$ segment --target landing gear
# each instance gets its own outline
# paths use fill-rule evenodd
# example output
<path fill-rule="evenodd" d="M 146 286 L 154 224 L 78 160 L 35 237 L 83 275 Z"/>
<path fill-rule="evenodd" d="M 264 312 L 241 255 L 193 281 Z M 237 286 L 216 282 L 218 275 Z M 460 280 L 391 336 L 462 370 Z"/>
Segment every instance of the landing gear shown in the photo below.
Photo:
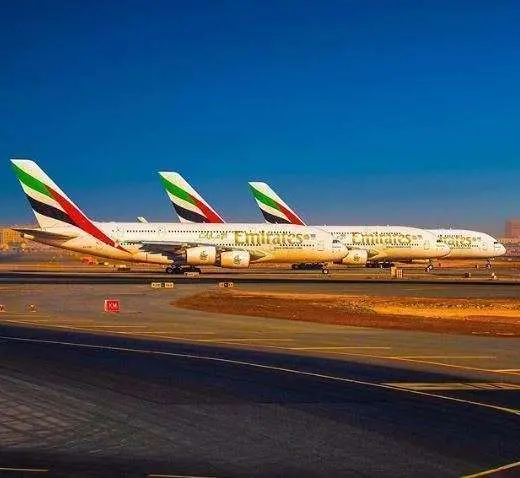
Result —
<path fill-rule="evenodd" d="M 426 266 L 425 271 L 426 272 L 431 272 L 434 268 L 432 261 L 430 260 L 429 264 Z"/>
<path fill-rule="evenodd" d="M 292 270 L 312 270 L 321 269 L 321 271 L 324 267 L 325 266 L 321 263 L 296 263 L 291 266 Z"/>
<path fill-rule="evenodd" d="M 486 269 L 491 269 L 492 265 L 490 260 L 489 257 L 486 261 L 486 266 L 485 264 Z"/>
<path fill-rule="evenodd" d="M 324 267 L 321 269 L 322 273 L 323 274 L 327 274 L 325 275 L 329 274 L 329 269 L 326 267 Z"/>
<path fill-rule="evenodd" d="M 395 265 L 394 264 L 393 262 L 388 260 L 383 260 L 385 261 L 367 261 L 365 265 L 365 267 L 370 268 L 381 268 L 381 269 L 385 268 L 389 268 Z"/>
<path fill-rule="evenodd" d="M 164 271 L 168 274 L 183 274 L 187 272 L 196 272 L 200 274 L 201 273 L 201 269 L 197 267 L 191 266 L 167 266 Z"/>

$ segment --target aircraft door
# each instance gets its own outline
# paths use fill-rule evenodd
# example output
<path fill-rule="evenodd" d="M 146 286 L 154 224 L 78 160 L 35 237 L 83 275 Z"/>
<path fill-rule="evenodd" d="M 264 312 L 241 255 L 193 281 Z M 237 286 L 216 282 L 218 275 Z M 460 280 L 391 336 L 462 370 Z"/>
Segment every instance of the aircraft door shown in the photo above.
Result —
<path fill-rule="evenodd" d="M 317 243 L 317 247 L 318 251 L 323 251 L 325 250 L 324 241 L 325 240 L 318 240 Z"/>
<path fill-rule="evenodd" d="M 425 250 L 429 250 L 430 248 L 430 242 L 427 240 L 425 240 L 424 243 L 424 248 Z"/>

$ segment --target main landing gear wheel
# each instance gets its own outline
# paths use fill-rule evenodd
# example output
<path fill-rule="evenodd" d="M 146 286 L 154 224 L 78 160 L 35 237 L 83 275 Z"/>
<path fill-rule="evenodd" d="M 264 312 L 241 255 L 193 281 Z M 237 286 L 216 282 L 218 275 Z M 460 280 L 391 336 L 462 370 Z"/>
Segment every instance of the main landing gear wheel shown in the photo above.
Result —
<path fill-rule="evenodd" d="M 429 265 L 425 268 L 425 272 L 430 272 L 434 269 L 433 264 L 427 264 Z"/>
<path fill-rule="evenodd" d="M 322 268 L 322 274 L 329 274 L 329 269 L 327 268 Z"/>
<path fill-rule="evenodd" d="M 173 267 L 169 266 L 167 268 L 166 266 L 165 272 L 168 274 L 173 274 L 174 272 L 174 271 Z"/>

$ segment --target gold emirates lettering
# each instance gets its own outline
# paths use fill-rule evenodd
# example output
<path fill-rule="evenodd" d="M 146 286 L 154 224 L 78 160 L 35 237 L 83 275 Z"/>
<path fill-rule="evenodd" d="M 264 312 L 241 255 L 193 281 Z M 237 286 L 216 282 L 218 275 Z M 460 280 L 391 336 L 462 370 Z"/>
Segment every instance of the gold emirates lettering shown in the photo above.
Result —
<path fill-rule="evenodd" d="M 412 238 L 410 234 L 397 233 L 391 232 L 376 232 L 370 233 L 352 232 L 352 241 L 353 245 L 362 245 L 369 246 L 384 245 L 388 246 L 401 245 L 410 245 L 412 241 Z"/>
<path fill-rule="evenodd" d="M 452 248 L 468 249 L 472 247 L 472 236 L 452 235 L 440 235 L 439 240 L 447 245 Z"/>
<path fill-rule="evenodd" d="M 304 240 L 304 235 L 300 234 L 281 232 L 280 233 L 263 231 L 257 232 L 235 231 L 234 234 L 234 245 L 243 246 L 279 245 L 301 245 Z"/>

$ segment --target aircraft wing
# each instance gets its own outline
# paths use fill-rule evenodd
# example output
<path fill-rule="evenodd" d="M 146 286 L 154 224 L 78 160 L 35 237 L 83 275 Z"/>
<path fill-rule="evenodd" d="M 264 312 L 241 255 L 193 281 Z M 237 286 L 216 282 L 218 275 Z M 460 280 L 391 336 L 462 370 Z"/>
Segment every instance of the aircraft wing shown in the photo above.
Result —
<path fill-rule="evenodd" d="M 171 241 L 141 241 L 136 243 L 141 245 L 141 251 L 160 254 L 173 258 L 182 254 L 186 249 L 194 247 L 216 247 L 218 252 L 233 251 L 244 250 L 239 247 L 221 246 L 210 243 L 201 242 Z M 257 260 L 265 256 L 265 254 L 259 251 L 252 252 L 250 251 L 251 258 Z"/>
<path fill-rule="evenodd" d="M 78 236 L 75 234 L 69 234 L 57 233 L 43 230 L 39 229 L 21 228 L 11 228 L 14 230 L 21 233 L 24 236 L 30 239 L 39 240 L 58 240 L 67 241 Z"/>

